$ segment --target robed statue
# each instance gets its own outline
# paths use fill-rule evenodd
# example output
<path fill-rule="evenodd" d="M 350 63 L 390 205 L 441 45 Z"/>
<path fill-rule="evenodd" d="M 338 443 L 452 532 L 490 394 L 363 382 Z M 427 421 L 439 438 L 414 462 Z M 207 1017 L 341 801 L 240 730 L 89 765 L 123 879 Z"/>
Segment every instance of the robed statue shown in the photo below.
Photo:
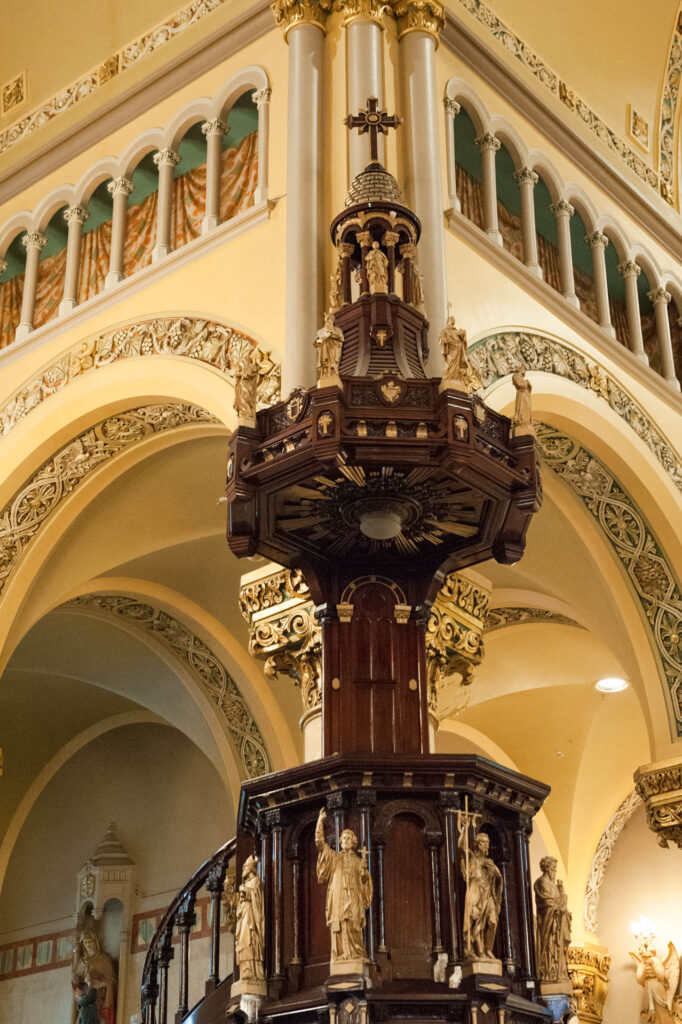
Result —
<path fill-rule="evenodd" d="M 314 345 L 317 350 L 317 387 L 324 387 L 334 385 L 341 387 L 341 381 L 338 374 L 344 337 L 341 329 L 335 325 L 335 319 L 333 311 L 328 311 L 324 318 L 324 327 L 317 332 Z"/>
<path fill-rule="evenodd" d="M 514 435 L 535 434 L 535 429 L 533 423 L 531 398 L 532 386 L 526 377 L 524 369 L 520 367 L 512 376 L 512 382 L 516 390 L 515 407 L 512 422 Z"/>
<path fill-rule="evenodd" d="M 116 1018 L 117 972 L 111 956 L 101 949 L 99 937 L 93 929 L 87 928 L 80 932 L 75 945 L 72 972 L 72 978 L 79 1018 L 88 1024 L 96 1022 L 100 1024 L 115 1024 Z"/>
<path fill-rule="evenodd" d="M 367 963 L 368 957 L 363 940 L 362 930 L 365 924 L 365 912 L 370 906 L 373 894 L 373 884 L 368 869 L 365 852 L 357 853 L 358 839 L 353 830 L 345 829 L 340 835 L 341 850 L 337 852 L 326 843 L 324 832 L 326 813 L 322 807 L 318 818 L 315 833 L 315 843 L 318 851 L 317 866 L 317 878 L 319 883 L 327 883 L 326 921 L 331 933 L 331 952 L 330 965 L 333 973 L 335 967 L 343 969 L 344 964 Z"/>
<path fill-rule="evenodd" d="M 536 907 L 536 948 L 538 973 L 541 981 L 547 983 L 570 982 L 567 964 L 567 953 L 571 938 L 571 916 L 567 907 L 567 897 L 562 884 L 556 879 L 557 863 L 555 858 L 547 856 L 542 858 L 540 862 L 541 875 L 534 883 Z"/>
<path fill-rule="evenodd" d="M 680 973 L 680 959 L 673 943 L 669 941 L 667 954 L 664 960 L 659 957 L 655 948 L 649 946 L 649 936 L 643 936 L 637 954 L 631 951 L 630 955 L 636 967 L 636 980 L 644 989 L 645 1003 L 641 1018 L 649 1024 L 676 1024 L 682 1020 L 682 1000 L 677 995 Z"/>
<path fill-rule="evenodd" d="M 456 327 L 454 317 L 449 315 L 445 325 L 440 334 L 439 341 L 444 362 L 440 391 L 452 388 L 469 393 L 481 387 L 481 382 L 470 363 L 467 353 L 467 337 L 465 331 Z"/>
<path fill-rule="evenodd" d="M 497 961 L 492 951 L 499 919 L 502 895 L 502 877 L 500 871 L 489 856 L 490 839 L 486 833 L 480 832 L 470 842 L 469 831 L 469 821 L 479 816 L 459 811 L 459 854 L 460 868 L 466 884 L 464 907 L 464 935 L 465 957 L 473 959 Z"/>
<path fill-rule="evenodd" d="M 263 884 L 257 872 L 257 860 L 252 856 L 248 856 L 244 863 L 242 871 L 242 880 L 237 894 L 235 932 L 235 957 L 239 970 L 240 981 L 252 981 L 261 982 L 265 980 L 263 963 L 265 939 L 264 932 L 264 903 Z"/>
<path fill-rule="evenodd" d="M 234 405 L 238 418 L 238 424 L 255 427 L 256 423 L 257 391 L 259 369 L 251 354 L 247 353 L 240 360 L 235 369 L 235 390 Z"/>
<path fill-rule="evenodd" d="M 365 265 L 369 288 L 371 294 L 388 292 L 388 258 L 381 250 L 377 241 L 373 241 L 371 249 L 367 253 L 365 260 Z"/>

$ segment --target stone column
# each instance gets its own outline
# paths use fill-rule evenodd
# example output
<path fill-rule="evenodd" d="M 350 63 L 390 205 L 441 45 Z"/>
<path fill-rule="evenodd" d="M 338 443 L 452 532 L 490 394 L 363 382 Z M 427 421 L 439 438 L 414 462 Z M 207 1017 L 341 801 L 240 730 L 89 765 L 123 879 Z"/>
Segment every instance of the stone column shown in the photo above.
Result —
<path fill-rule="evenodd" d="M 579 309 L 580 305 L 575 290 L 570 227 L 570 219 L 574 213 L 574 208 L 567 200 L 562 199 L 550 206 L 550 211 L 555 215 L 557 226 L 559 261 L 560 267 L 561 290 L 564 297 L 572 306 Z"/>
<path fill-rule="evenodd" d="M 445 132 L 447 151 L 448 208 L 461 212 L 461 203 L 457 194 L 456 173 L 456 148 L 455 119 L 461 109 L 460 103 L 446 95 L 444 99 L 445 121 Z"/>
<path fill-rule="evenodd" d="M 107 188 L 113 199 L 112 228 L 109 271 L 105 280 L 105 290 L 108 290 L 124 279 L 124 255 L 127 213 L 127 199 L 134 189 L 133 182 L 123 177 L 118 177 L 108 183 Z"/>
<path fill-rule="evenodd" d="M 404 138 L 400 143 L 407 155 L 406 165 L 407 193 L 422 224 L 422 233 L 419 249 L 420 266 L 424 277 L 425 311 L 434 331 L 438 332 L 447 319 L 447 297 L 439 125 L 438 92 L 436 83 L 435 54 L 439 33 L 444 24 L 444 10 L 439 0 L 420 0 L 419 4 L 400 0 L 390 0 L 398 25 L 402 106 L 405 117 Z M 436 345 L 432 345 L 427 365 L 427 375 L 440 376 L 441 362 Z"/>
<path fill-rule="evenodd" d="M 672 385 L 676 390 L 680 390 L 680 384 L 677 378 L 673 355 L 671 334 L 667 308 L 672 298 L 671 294 L 663 287 L 659 287 L 648 292 L 648 297 L 654 306 L 657 334 L 657 338 L 662 364 L 663 375 L 668 383 Z"/>
<path fill-rule="evenodd" d="M 644 363 L 648 365 L 648 358 L 644 350 L 638 292 L 637 281 L 642 270 L 637 263 L 631 260 L 627 260 L 618 265 L 618 272 L 624 278 L 626 312 L 628 324 L 631 351 Z"/>
<path fill-rule="evenodd" d="M 221 160 L 222 152 L 222 139 L 229 129 L 225 122 L 217 118 L 212 120 L 204 122 L 201 127 L 202 132 L 206 138 L 207 148 L 206 171 L 206 196 L 205 215 L 202 221 L 202 234 L 206 234 L 217 227 L 220 221 Z"/>
<path fill-rule="evenodd" d="M 615 331 L 611 323 L 605 257 L 605 251 L 610 239 L 601 232 L 595 231 L 585 237 L 585 241 L 591 249 L 599 325 L 610 333 L 611 337 L 615 337 Z"/>
<path fill-rule="evenodd" d="M 332 0 L 300 0 L 293 6 L 285 0 L 275 0 L 272 7 L 277 23 L 283 27 L 289 47 L 287 144 L 287 209 L 285 350 L 282 368 L 282 396 L 286 397 L 295 386 L 314 386 L 316 373 L 312 342 L 322 321 L 323 300 L 324 236 L 321 223 L 323 174 L 322 169 L 324 46 L 326 16 L 332 6 Z"/>
<path fill-rule="evenodd" d="M 482 161 L 484 220 L 485 229 L 490 238 L 498 244 L 502 246 L 502 239 L 498 223 L 496 181 L 496 166 L 495 162 L 496 154 L 501 146 L 500 141 L 490 133 L 486 133 L 475 140 L 475 144 L 481 153 Z"/>
<path fill-rule="evenodd" d="M 537 237 L 535 221 L 534 188 L 539 179 L 537 174 L 527 166 L 514 173 L 513 178 L 519 185 L 521 205 L 522 229 L 524 263 L 530 271 L 538 277 L 542 277 L 542 271 L 538 261 Z"/>
<path fill-rule="evenodd" d="M 269 138 L 269 117 L 271 90 L 268 86 L 253 93 L 252 100 L 257 107 L 258 115 L 258 182 L 254 198 L 255 204 L 267 201 L 268 191 Z"/>
<path fill-rule="evenodd" d="M 383 26 L 381 22 L 382 15 L 389 7 L 381 0 L 337 0 L 336 7 L 345 14 L 344 26 L 346 30 L 346 76 L 349 113 L 354 114 L 366 107 L 368 98 L 377 97 L 380 111 L 383 107 Z M 349 131 L 348 136 L 348 150 L 349 180 L 353 180 L 370 163 L 370 146 L 369 133 L 361 135 L 356 131 Z M 377 141 L 379 162 L 386 165 L 385 136 L 380 134 Z"/>
<path fill-rule="evenodd" d="M 66 267 L 63 296 L 59 308 L 59 315 L 63 315 L 73 309 L 77 304 L 78 279 L 81 253 L 82 229 L 84 224 L 90 215 L 88 210 L 82 207 L 74 206 L 66 209 L 63 214 L 68 226 Z"/>
<path fill-rule="evenodd" d="M 16 340 L 20 340 L 30 334 L 33 330 L 33 325 L 39 260 L 41 251 L 47 243 L 47 239 L 45 235 L 39 232 L 24 234 L 21 240 L 26 250 L 26 258 L 23 293 L 20 322 L 16 330 Z"/>
<path fill-rule="evenodd" d="M 181 160 L 179 154 L 168 148 L 155 153 L 153 159 L 158 169 L 159 175 L 157 207 L 156 243 L 152 253 L 152 262 L 156 262 L 171 252 L 170 242 L 172 209 L 174 169 Z"/>

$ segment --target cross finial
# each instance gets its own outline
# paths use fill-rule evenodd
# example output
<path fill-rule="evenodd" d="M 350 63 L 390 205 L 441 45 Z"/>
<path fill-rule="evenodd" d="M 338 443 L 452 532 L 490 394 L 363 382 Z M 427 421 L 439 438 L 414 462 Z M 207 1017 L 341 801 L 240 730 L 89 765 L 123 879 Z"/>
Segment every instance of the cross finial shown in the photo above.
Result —
<path fill-rule="evenodd" d="M 397 128 L 403 119 L 396 115 L 388 115 L 386 111 L 378 109 L 378 98 L 370 97 L 367 102 L 367 107 L 354 115 L 348 115 L 343 122 L 350 128 L 358 128 L 360 135 L 369 132 L 370 136 L 370 157 L 372 162 L 378 162 L 378 134 L 387 134 L 389 128 Z"/>

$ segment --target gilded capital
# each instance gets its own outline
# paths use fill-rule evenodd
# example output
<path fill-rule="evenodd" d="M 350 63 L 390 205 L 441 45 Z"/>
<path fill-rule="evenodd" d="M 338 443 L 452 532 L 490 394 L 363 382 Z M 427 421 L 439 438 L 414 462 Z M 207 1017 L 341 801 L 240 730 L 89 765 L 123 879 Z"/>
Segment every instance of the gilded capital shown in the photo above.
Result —
<path fill-rule="evenodd" d="M 206 137 L 209 135 L 214 135 L 225 136 L 229 131 L 229 127 L 221 118 L 216 118 L 205 122 L 201 126 L 201 131 Z"/>
<path fill-rule="evenodd" d="M 123 177 L 118 177 L 108 182 L 107 189 L 112 196 L 119 194 L 129 195 L 133 192 L 134 188 L 133 182 Z"/>
<path fill-rule="evenodd" d="M 487 150 L 497 151 L 501 148 L 501 144 L 500 140 L 490 133 L 485 133 L 477 138 L 473 141 L 480 151 Z"/>
<path fill-rule="evenodd" d="M 576 1011 L 581 1024 L 601 1024 L 605 1000 L 608 993 L 608 976 L 611 959 L 605 949 L 576 946 L 569 946 L 567 953 L 567 966 L 573 989 Z"/>
<path fill-rule="evenodd" d="M 637 278 L 640 276 L 641 270 L 640 266 L 635 262 L 631 260 L 627 260 L 618 264 L 617 269 L 619 274 L 624 278 Z"/>
<path fill-rule="evenodd" d="M 569 218 L 572 217 L 575 211 L 573 206 L 567 201 L 562 199 L 548 207 L 550 211 L 555 217 L 564 216 Z"/>
<path fill-rule="evenodd" d="M 682 850 L 682 761 L 679 757 L 665 761 L 642 766 L 634 773 L 635 789 L 645 803 L 648 825 L 657 838 L 659 845 L 667 849 L 672 841 Z M 679 632 L 682 627 L 682 620 L 678 620 L 676 637 L 680 640 Z"/>
<path fill-rule="evenodd" d="M 333 0 L 274 0 L 271 7 L 277 25 L 283 28 L 286 39 L 290 30 L 299 25 L 314 25 L 326 33 L 326 19 L 333 6 Z"/>
<path fill-rule="evenodd" d="M 272 90 L 268 86 L 254 92 L 251 97 L 253 103 L 259 108 L 270 101 Z"/>
<path fill-rule="evenodd" d="M 591 249 L 596 247 L 605 250 L 609 243 L 608 237 L 598 230 L 584 236 L 584 240 Z"/>
<path fill-rule="evenodd" d="M 437 711 L 439 702 L 439 691 L 448 677 L 458 673 L 462 678 L 461 685 L 469 685 L 473 680 L 473 670 L 484 658 L 483 634 L 490 601 L 490 592 L 459 573 L 453 572 L 448 574 L 432 606 L 426 633 L 426 658 L 429 689 L 429 709 L 435 715 Z M 440 711 L 447 710 L 441 706 Z"/>
<path fill-rule="evenodd" d="M 437 42 L 441 31 L 445 24 L 444 5 L 437 0 L 391 0 L 391 7 L 398 26 L 398 40 L 410 32 L 419 31 L 431 34 Z"/>
<path fill-rule="evenodd" d="M 73 221 L 75 221 L 81 224 L 86 222 L 90 215 L 89 211 L 86 208 L 78 206 L 73 206 L 64 210 L 63 215 L 65 221 L 69 224 Z"/>
<path fill-rule="evenodd" d="M 153 161 L 157 167 L 166 166 L 174 167 L 180 162 L 180 158 L 179 154 L 169 148 L 165 148 L 156 152 L 153 157 Z"/>
<path fill-rule="evenodd" d="M 43 249 L 48 240 L 46 236 L 40 232 L 32 232 L 24 235 L 21 240 L 22 244 L 27 250 L 30 248 L 37 248 L 39 251 Z"/>
<path fill-rule="evenodd" d="M 539 179 L 538 174 L 528 167 L 524 167 L 513 173 L 513 180 L 519 184 L 529 184 L 534 187 L 537 183 Z"/>
<path fill-rule="evenodd" d="M 659 287 L 648 292 L 648 298 L 654 305 L 660 303 L 667 305 L 669 304 L 672 298 L 671 294 L 663 287 Z"/>
<path fill-rule="evenodd" d="M 334 10 L 344 13 L 344 26 L 356 20 L 369 20 L 381 25 L 382 17 L 391 10 L 390 5 L 384 0 L 334 0 Z"/>
<path fill-rule="evenodd" d="M 461 109 L 461 105 L 455 100 L 448 96 L 445 96 L 443 102 L 446 113 L 451 114 L 456 117 L 460 113 Z"/>

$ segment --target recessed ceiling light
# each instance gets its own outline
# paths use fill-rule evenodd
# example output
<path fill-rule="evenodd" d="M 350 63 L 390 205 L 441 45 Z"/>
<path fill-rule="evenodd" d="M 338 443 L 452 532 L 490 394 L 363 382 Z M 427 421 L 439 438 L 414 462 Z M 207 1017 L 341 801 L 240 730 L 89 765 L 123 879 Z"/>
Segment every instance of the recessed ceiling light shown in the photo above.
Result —
<path fill-rule="evenodd" d="M 595 682 L 595 689 L 601 693 L 614 693 L 623 691 L 628 687 L 628 683 L 625 679 L 618 677 L 604 677 Z"/>

